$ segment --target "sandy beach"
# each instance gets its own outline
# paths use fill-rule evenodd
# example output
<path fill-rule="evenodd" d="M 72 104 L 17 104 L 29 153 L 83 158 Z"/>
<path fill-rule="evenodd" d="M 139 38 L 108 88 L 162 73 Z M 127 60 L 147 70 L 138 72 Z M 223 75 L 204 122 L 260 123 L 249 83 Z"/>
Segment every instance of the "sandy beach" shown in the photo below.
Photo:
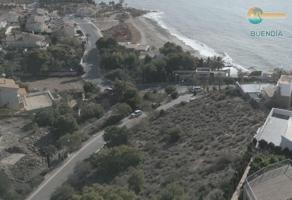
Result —
<path fill-rule="evenodd" d="M 160 26 L 154 21 L 143 16 L 138 17 L 130 19 L 130 20 L 135 28 L 138 29 L 141 35 L 141 39 L 140 44 L 144 45 L 148 45 L 157 48 L 157 49 L 161 47 L 167 42 L 172 42 L 180 46 L 185 50 L 191 52 L 194 56 L 199 56 L 199 52 L 193 49 L 189 46 L 185 44 L 180 40 L 174 36 L 173 36 L 166 30 Z"/>
<path fill-rule="evenodd" d="M 198 57 L 203 57 L 200 52 L 196 50 L 178 38 L 166 29 L 164 28 L 155 21 L 147 17 L 148 14 L 137 17 L 133 17 L 131 16 L 121 24 L 116 17 L 116 13 L 112 13 L 110 14 L 96 19 L 95 23 L 100 30 L 104 33 L 108 32 L 109 29 L 111 34 L 119 33 L 121 32 L 124 34 L 127 33 L 126 36 L 122 35 L 121 39 L 122 38 L 128 38 L 118 42 L 128 42 L 145 46 L 150 46 L 153 50 L 157 50 L 161 47 L 167 42 L 171 42 L 176 44 L 182 47 L 186 51 L 190 52 L 193 56 Z M 226 68 L 230 68 L 232 77 L 238 77 L 238 71 L 246 72 L 251 71 L 241 66 L 233 64 L 232 61 L 223 55 L 222 57 L 226 64 Z"/>

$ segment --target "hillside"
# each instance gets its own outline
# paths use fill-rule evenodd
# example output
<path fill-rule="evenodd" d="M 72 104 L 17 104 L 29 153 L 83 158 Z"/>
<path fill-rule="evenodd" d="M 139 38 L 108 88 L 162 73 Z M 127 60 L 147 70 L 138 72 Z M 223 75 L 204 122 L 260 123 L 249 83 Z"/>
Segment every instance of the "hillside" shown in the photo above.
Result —
<path fill-rule="evenodd" d="M 224 192 L 228 193 L 228 188 L 232 189 L 232 178 L 236 178 L 236 171 L 242 161 L 243 156 L 257 129 L 263 123 L 265 114 L 260 111 L 252 109 L 250 105 L 238 97 L 220 95 L 216 94 L 207 96 L 184 105 L 180 105 L 168 111 L 160 117 L 155 117 L 138 126 L 132 133 L 130 137 L 132 145 L 144 152 L 144 163 L 141 167 L 144 171 L 145 177 L 144 192 L 140 193 L 141 199 L 154 199 L 167 184 L 173 182 L 177 182 L 183 186 L 189 195 L 189 199 L 193 200 L 202 199 L 226 199 L 221 196 Z M 175 141 L 168 137 L 173 132 L 179 132 L 179 136 Z M 124 177 L 116 178 L 116 183 L 123 184 L 123 180 L 128 180 Z"/>

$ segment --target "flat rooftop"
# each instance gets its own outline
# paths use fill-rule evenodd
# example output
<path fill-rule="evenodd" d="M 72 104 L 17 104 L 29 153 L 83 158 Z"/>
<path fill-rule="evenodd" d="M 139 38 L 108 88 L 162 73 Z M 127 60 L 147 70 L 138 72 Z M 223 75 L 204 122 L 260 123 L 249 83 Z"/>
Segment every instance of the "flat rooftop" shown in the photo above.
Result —
<path fill-rule="evenodd" d="M 286 165 L 281 167 L 267 172 L 259 176 L 253 180 L 249 182 L 251 188 L 257 200 L 287 200 L 291 198 L 292 198 L 292 169 L 291 165 Z"/>
<path fill-rule="evenodd" d="M 292 149 L 292 111 L 277 109 L 273 108 L 270 113 L 266 120 L 265 124 L 259 130 L 255 137 L 258 141 L 263 140 L 264 140 L 268 143 L 272 143 L 277 146 L 281 146 L 282 148 L 286 148 Z"/>
<path fill-rule="evenodd" d="M 281 76 L 278 82 L 285 84 L 291 84 L 292 82 L 292 76 L 285 75 L 281 75 Z"/>
<path fill-rule="evenodd" d="M 259 84 L 255 83 L 257 84 L 239 84 L 239 86 L 244 93 L 260 93 L 266 88 L 270 87 L 274 87 L 274 85 L 272 84 Z"/>

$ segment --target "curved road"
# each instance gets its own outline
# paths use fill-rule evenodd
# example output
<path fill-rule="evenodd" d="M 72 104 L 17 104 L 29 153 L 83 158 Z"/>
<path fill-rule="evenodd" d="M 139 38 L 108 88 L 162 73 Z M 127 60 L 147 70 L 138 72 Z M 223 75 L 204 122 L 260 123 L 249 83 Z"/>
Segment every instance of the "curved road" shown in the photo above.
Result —
<path fill-rule="evenodd" d="M 84 34 L 85 35 L 87 36 L 87 40 L 86 47 L 84 54 L 84 55 L 81 61 L 81 66 L 82 64 L 85 73 L 82 77 L 84 80 L 89 81 L 95 84 L 99 87 L 100 87 L 102 91 L 106 88 L 106 86 L 103 82 L 100 71 L 99 64 L 98 50 L 96 47 L 96 42 L 103 36 L 101 32 L 96 25 L 92 23 L 89 19 L 85 19 L 77 18 L 73 20 L 80 25 L 79 26 Z"/>
<path fill-rule="evenodd" d="M 74 169 L 77 165 L 77 164 L 86 159 L 90 157 L 90 155 L 97 152 L 102 149 L 105 143 L 103 137 L 104 131 L 100 131 L 94 135 L 83 145 L 81 149 L 73 154 L 66 160 L 65 160 L 63 164 L 45 177 L 45 179 L 37 189 L 26 198 L 26 200 L 49 200 L 54 191 L 64 183 L 68 179 L 70 175 L 74 173 Z M 194 97 L 193 95 L 187 94 L 182 96 L 172 101 L 157 108 L 157 110 L 162 110 L 162 109 L 166 110 L 178 104 L 183 101 L 187 102 Z M 136 125 L 142 121 L 147 116 L 144 114 L 138 118 L 134 119 L 125 118 L 119 126 L 125 126 L 130 128 Z"/>

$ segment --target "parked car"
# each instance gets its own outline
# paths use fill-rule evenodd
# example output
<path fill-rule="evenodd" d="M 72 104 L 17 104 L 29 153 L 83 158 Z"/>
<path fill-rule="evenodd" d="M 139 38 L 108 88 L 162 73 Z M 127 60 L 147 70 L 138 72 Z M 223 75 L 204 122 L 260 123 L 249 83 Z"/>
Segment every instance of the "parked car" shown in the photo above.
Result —
<path fill-rule="evenodd" d="M 189 92 L 194 94 L 194 96 L 196 96 L 198 92 L 199 93 L 203 91 L 203 89 L 199 86 L 193 86 L 189 88 Z"/>
<path fill-rule="evenodd" d="M 144 113 L 140 110 L 136 110 L 130 115 L 130 119 L 135 118 L 137 118 L 143 114 Z"/>

